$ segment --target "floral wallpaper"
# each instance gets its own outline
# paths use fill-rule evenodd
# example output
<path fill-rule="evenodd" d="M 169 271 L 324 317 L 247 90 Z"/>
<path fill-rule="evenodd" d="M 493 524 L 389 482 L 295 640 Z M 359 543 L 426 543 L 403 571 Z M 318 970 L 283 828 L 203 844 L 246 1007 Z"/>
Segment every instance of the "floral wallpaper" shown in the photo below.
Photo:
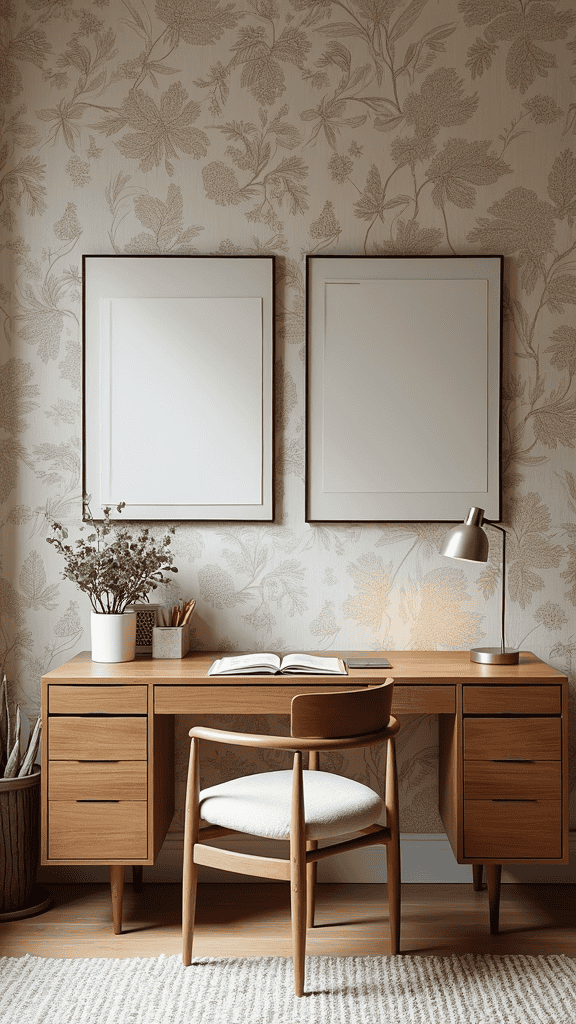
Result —
<path fill-rule="evenodd" d="M 305 253 L 394 254 L 502 253 L 505 257 L 503 404 L 502 408 L 504 524 L 509 532 L 508 643 L 529 649 L 571 677 L 574 707 L 576 647 L 576 233 L 576 8 L 570 0 L 163 0 L 0 0 L 0 91 L 3 103 L 0 146 L 1 271 L 0 434 L 0 651 L 16 696 L 32 718 L 39 712 L 40 676 L 90 645 L 88 602 L 60 577 L 58 555 L 44 542 L 53 517 L 75 531 L 81 515 L 81 254 L 86 253 L 274 253 L 279 257 L 276 368 L 276 523 L 263 525 L 182 524 L 174 538 L 179 574 L 166 599 L 196 596 L 195 647 L 226 650 L 461 649 L 498 640 L 500 540 L 493 535 L 487 566 L 456 567 L 438 554 L 446 526 L 434 524 L 311 526 L 304 523 Z M 436 724 L 432 718 L 406 718 L 399 738 L 404 832 L 442 832 L 436 809 Z M 246 772 L 246 757 L 214 750 L 207 760 L 211 779 Z M 334 765 L 377 786 L 382 765 L 368 753 Z M 182 806 L 187 720 L 178 721 L 179 814 Z M 237 725 L 278 730 L 286 722 L 269 718 Z M 576 825 L 576 752 L 572 749 L 572 821 Z M 261 753 L 254 770 L 277 755 Z"/>

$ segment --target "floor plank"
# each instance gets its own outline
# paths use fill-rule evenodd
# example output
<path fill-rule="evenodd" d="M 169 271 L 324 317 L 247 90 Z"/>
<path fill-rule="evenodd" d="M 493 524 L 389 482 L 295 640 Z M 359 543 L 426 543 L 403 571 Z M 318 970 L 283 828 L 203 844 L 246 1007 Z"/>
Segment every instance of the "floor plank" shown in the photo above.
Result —
<path fill-rule="evenodd" d="M 470 884 L 402 884 L 402 952 L 414 955 L 444 955 L 474 953 L 544 955 L 554 953 L 576 957 L 575 888 L 571 885 L 503 885 L 501 902 L 501 935 L 491 936 L 488 930 L 488 901 L 486 891 L 474 892 Z M 19 956 L 26 954 L 49 957 L 146 957 L 181 953 L 180 913 L 181 887 L 174 884 L 145 884 L 142 894 L 134 894 L 131 885 L 126 885 L 123 934 L 112 934 L 109 887 L 102 884 L 48 885 L 54 901 L 53 908 L 35 917 L 4 924 L 0 929 L 0 955 Z M 194 954 L 200 956 L 232 956 L 291 955 L 289 886 L 276 883 L 200 884 Z M 307 952 L 312 955 L 372 955 L 389 953 L 388 927 L 385 884 L 319 884 L 316 925 L 307 935 Z"/>

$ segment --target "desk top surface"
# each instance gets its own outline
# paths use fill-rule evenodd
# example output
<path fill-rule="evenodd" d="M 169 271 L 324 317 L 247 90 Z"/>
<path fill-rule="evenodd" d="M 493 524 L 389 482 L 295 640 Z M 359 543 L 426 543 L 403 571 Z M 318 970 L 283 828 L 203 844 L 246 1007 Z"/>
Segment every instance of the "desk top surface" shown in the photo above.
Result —
<path fill-rule="evenodd" d="M 322 675 L 275 675 L 207 676 L 207 671 L 216 658 L 240 652 L 192 652 L 182 659 L 153 659 L 149 657 L 137 657 L 134 661 L 111 664 L 92 662 L 90 652 L 82 652 L 66 663 L 43 676 L 45 683 L 104 684 L 133 684 L 227 686 L 257 685 L 276 686 L 344 684 L 345 680 L 357 683 L 378 683 L 391 676 L 398 684 L 407 683 L 425 685 L 436 685 L 452 681 L 485 684 L 559 683 L 567 678 L 529 652 L 521 652 L 519 665 L 489 666 L 470 662 L 469 651 L 396 651 L 378 652 L 330 650 L 310 653 L 341 657 L 385 654 L 391 665 L 386 669 L 350 669 L 347 677 Z"/>

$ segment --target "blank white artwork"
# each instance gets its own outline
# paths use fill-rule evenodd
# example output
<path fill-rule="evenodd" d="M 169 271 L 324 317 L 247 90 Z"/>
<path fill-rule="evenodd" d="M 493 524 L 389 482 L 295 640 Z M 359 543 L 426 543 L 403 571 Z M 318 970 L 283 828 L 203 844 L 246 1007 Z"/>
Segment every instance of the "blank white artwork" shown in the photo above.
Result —
<path fill-rule="evenodd" d="M 503 258 L 499 256 L 436 257 L 322 256 L 307 256 L 307 408 L 306 521 L 311 522 L 457 522 L 471 505 L 485 508 L 487 519 L 500 519 L 500 380 Z"/>
<path fill-rule="evenodd" d="M 120 500 L 135 506 L 159 504 L 170 506 L 260 505 L 263 500 L 263 302 L 260 296 L 154 297 L 100 298 L 100 323 L 101 501 L 114 504 Z"/>
<path fill-rule="evenodd" d="M 486 492 L 488 485 L 488 281 L 483 279 L 457 280 L 393 279 L 325 282 L 325 329 L 323 358 L 322 491 L 367 493 Z M 362 444 L 358 443 L 358 419 L 362 424 Z"/>

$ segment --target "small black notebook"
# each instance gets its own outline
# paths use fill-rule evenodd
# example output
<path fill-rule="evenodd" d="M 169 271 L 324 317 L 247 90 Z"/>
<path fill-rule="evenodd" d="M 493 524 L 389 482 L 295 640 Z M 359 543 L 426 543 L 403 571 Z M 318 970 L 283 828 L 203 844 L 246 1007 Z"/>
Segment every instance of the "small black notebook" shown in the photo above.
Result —
<path fill-rule="evenodd" d="M 354 657 L 345 659 L 349 669 L 360 668 L 387 668 L 391 667 L 389 662 L 386 658 L 380 657 Z"/>

